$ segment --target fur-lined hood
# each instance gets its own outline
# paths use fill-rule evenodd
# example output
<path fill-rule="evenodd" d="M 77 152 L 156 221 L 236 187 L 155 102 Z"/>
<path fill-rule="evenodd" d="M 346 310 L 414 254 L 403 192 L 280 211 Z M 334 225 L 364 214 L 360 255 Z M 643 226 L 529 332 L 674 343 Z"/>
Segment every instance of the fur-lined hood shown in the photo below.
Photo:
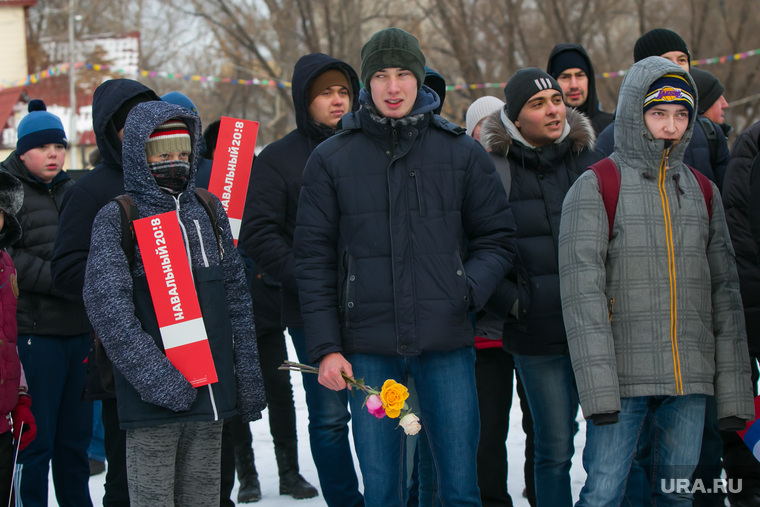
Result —
<path fill-rule="evenodd" d="M 521 136 L 518 129 L 506 116 L 502 109 L 493 113 L 487 117 L 481 130 L 481 142 L 484 147 L 495 154 L 506 157 L 514 140 L 519 141 L 526 149 L 532 149 L 528 143 Z M 570 153 L 577 154 L 587 148 L 593 151 L 596 140 L 596 135 L 589 119 L 582 113 L 571 107 L 567 107 L 566 126 L 563 135 L 554 143 L 558 144 L 566 142 L 570 144 Z"/>

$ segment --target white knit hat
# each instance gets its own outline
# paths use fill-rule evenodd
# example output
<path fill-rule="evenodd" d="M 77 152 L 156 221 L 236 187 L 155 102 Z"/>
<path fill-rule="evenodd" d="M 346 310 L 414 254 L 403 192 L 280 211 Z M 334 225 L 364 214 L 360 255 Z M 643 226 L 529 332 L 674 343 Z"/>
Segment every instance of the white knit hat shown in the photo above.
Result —
<path fill-rule="evenodd" d="M 484 96 L 472 102 L 466 113 L 466 133 L 471 136 L 475 128 L 482 119 L 494 112 L 504 107 L 505 102 L 493 96 Z"/>

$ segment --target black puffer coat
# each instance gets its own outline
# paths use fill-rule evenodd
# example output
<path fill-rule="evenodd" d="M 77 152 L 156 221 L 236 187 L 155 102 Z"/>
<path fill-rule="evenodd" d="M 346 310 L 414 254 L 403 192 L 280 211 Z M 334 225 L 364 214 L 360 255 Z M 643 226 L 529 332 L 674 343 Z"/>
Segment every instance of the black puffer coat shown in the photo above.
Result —
<path fill-rule="evenodd" d="M 496 315 L 506 319 L 503 334 L 504 349 L 513 354 L 538 355 L 568 354 L 567 339 L 563 320 L 559 285 L 558 240 L 560 218 L 564 197 L 573 183 L 586 168 L 602 158 L 593 148 L 595 139 L 594 131 L 587 117 L 572 108 L 567 108 L 567 121 L 570 127 L 569 133 L 558 143 L 538 148 L 528 147 L 516 137 L 520 132 L 499 110 L 488 117 L 481 131 L 481 140 L 493 156 L 506 158 L 511 168 L 511 186 L 509 198 L 516 224 L 518 253 L 512 269 L 499 286 L 486 308 Z M 509 315 L 517 299 L 518 316 Z"/>
<path fill-rule="evenodd" d="M 760 210 L 757 206 L 760 196 L 755 190 L 760 188 L 757 176 L 751 181 L 751 168 L 760 148 L 760 122 L 757 122 L 744 131 L 735 141 L 726 173 L 722 194 L 727 223 L 735 251 L 749 347 L 753 356 L 760 356 L 760 247 L 753 237 L 752 228 L 760 225 Z"/>
<path fill-rule="evenodd" d="M 282 324 L 287 327 L 303 327 L 295 275 L 295 266 L 293 254 L 293 238 L 303 169 L 313 150 L 323 141 L 336 132 L 315 122 L 309 115 L 309 89 L 315 78 L 330 69 L 340 69 L 347 75 L 352 87 L 352 110 L 358 109 L 359 82 L 355 71 L 346 63 L 320 53 L 303 56 L 294 68 L 292 93 L 296 115 L 297 128 L 281 139 L 267 146 L 254 161 L 246 202 L 239 244 L 258 267 L 282 284 Z"/>
<path fill-rule="evenodd" d="M 320 145 L 313 153 L 304 171 L 294 242 L 296 270 L 310 360 L 316 362 L 331 352 L 412 356 L 430 350 L 449 350 L 474 345 L 474 333 L 467 311 L 481 308 L 505 272 L 510 268 L 514 252 L 514 223 L 504 190 L 486 151 L 460 128 L 431 113 L 441 103 L 433 91 L 423 85 L 410 115 L 396 121 L 374 117 L 370 111 L 374 107 L 366 88 L 359 94 L 363 109 L 343 117 L 343 131 Z"/>
<path fill-rule="evenodd" d="M 61 171 L 53 180 L 49 187 L 32 176 L 14 151 L 0 166 L 3 171 L 7 171 L 21 181 L 24 189 L 24 203 L 17 216 L 23 231 L 23 237 L 7 249 L 18 271 L 19 293 L 17 316 L 19 334 L 34 334 L 58 336 L 71 336 L 88 333 L 89 327 L 81 297 L 70 297 L 54 289 L 51 272 L 51 260 L 59 222 L 59 209 L 64 195 L 74 183 L 65 172 Z"/>

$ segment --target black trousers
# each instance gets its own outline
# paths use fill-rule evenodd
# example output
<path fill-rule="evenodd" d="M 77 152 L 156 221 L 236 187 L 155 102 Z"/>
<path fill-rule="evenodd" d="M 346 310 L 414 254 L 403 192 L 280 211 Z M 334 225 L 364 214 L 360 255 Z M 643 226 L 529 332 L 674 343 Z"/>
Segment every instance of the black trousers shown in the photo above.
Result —
<path fill-rule="evenodd" d="M 130 503 L 128 488 L 126 464 L 126 431 L 119 429 L 119 421 L 116 398 L 102 400 L 102 418 L 104 429 L 104 444 L 106 459 L 108 464 L 105 482 L 105 490 L 103 500 L 103 507 L 129 507 Z"/>

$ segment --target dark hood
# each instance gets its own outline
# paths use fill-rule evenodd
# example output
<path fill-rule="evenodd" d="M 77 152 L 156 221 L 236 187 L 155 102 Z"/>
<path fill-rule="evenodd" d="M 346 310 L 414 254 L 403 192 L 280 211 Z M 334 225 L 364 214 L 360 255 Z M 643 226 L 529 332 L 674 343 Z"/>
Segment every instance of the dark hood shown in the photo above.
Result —
<path fill-rule="evenodd" d="M 179 118 L 187 125 L 191 138 L 192 153 L 190 157 L 191 170 L 188 185 L 179 197 L 182 202 L 195 191 L 194 180 L 198 165 L 201 134 L 201 125 L 199 117 L 184 107 L 159 101 L 151 101 L 138 104 L 130 111 L 125 124 L 123 144 L 123 158 L 124 188 L 133 198 L 142 216 L 147 216 L 175 209 L 174 197 L 161 190 L 149 170 L 145 150 L 146 141 L 157 126 L 172 118 Z"/>
<path fill-rule="evenodd" d="M 589 70 L 588 81 L 588 94 L 586 102 L 581 107 L 575 108 L 590 118 L 592 118 L 599 112 L 599 108 L 595 82 L 595 73 L 594 68 L 588 55 L 583 46 L 573 43 L 563 43 L 555 45 L 549 57 L 547 65 L 547 73 L 552 74 L 554 58 L 563 52 L 574 51 L 581 55 L 586 62 Z"/>
<path fill-rule="evenodd" d="M 352 87 L 351 94 L 352 100 L 351 111 L 356 111 L 359 106 L 358 98 L 360 89 L 358 75 L 348 64 L 342 61 L 321 53 L 314 53 L 301 57 L 295 65 L 292 80 L 292 94 L 295 111 L 297 129 L 314 140 L 321 141 L 334 134 L 334 130 L 314 122 L 309 115 L 309 89 L 316 77 L 330 69 L 339 69 L 345 73 Z"/>
<path fill-rule="evenodd" d="M 129 79 L 112 79 L 101 84 L 94 92 L 92 109 L 93 115 L 93 128 L 96 138 L 98 149 L 102 157 L 102 162 L 119 167 L 122 165 L 122 149 L 121 142 L 118 137 L 118 132 L 112 122 L 112 117 L 125 102 L 139 95 L 144 95 L 151 100 L 160 101 L 158 95 L 148 87 L 136 81 Z"/>
<path fill-rule="evenodd" d="M 438 96 L 440 100 L 440 104 L 434 111 L 435 114 L 440 114 L 446 97 L 446 84 L 445 79 L 437 72 L 428 66 L 424 66 L 426 71 L 424 84 L 433 90 Z"/>

